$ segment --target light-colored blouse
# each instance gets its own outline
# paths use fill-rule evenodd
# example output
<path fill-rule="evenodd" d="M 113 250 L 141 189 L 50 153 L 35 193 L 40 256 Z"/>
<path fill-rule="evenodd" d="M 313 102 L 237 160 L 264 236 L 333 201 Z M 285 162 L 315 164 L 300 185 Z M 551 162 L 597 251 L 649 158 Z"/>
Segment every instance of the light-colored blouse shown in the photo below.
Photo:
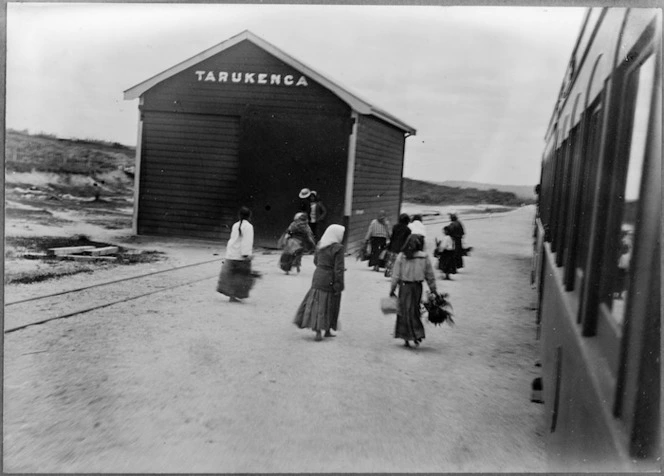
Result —
<path fill-rule="evenodd" d="M 427 254 L 421 251 L 417 251 L 414 255 L 413 259 L 407 259 L 403 252 L 399 253 L 394 264 L 392 274 L 392 288 L 394 289 L 400 281 L 419 282 L 426 280 L 429 287 L 432 292 L 436 290 L 435 277 L 433 267 Z"/>
<path fill-rule="evenodd" d="M 423 236 L 426 237 L 426 229 L 424 225 L 421 221 L 417 220 L 415 220 L 408 224 L 408 226 L 413 234 L 418 234 Z"/>
<path fill-rule="evenodd" d="M 444 235 L 442 239 L 442 240 L 438 246 L 438 251 L 450 250 L 454 250 L 455 249 L 454 242 L 451 236 L 447 235 Z"/>
<path fill-rule="evenodd" d="M 254 230 L 252 224 L 246 220 L 242 220 L 240 235 L 240 221 L 237 222 L 232 226 L 230 238 L 227 245 L 226 252 L 226 259 L 233 260 L 244 260 L 243 256 L 251 256 L 252 252 L 254 237 Z"/>

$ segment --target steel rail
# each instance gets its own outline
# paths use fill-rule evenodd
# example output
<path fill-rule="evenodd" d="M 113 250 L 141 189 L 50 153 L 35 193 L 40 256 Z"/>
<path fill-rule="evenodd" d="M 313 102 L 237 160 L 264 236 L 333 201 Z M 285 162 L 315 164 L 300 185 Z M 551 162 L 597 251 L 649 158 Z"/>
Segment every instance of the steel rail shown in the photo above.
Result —
<path fill-rule="evenodd" d="M 217 277 L 217 274 L 187 282 L 165 287 L 145 293 L 98 305 L 73 312 L 33 322 L 4 330 L 5 335 L 31 326 L 38 325 L 55 320 L 67 318 L 87 313 L 99 309 L 105 308 L 110 306 L 137 299 L 157 293 L 168 290 L 211 279 Z"/>
<path fill-rule="evenodd" d="M 5 304 L 5 307 L 32 301 L 53 297 L 70 293 L 77 292 L 93 288 L 117 283 L 146 277 L 162 273 L 172 272 L 189 267 L 197 266 L 223 260 L 223 258 L 216 258 L 216 259 L 195 263 L 153 272 L 105 282 L 93 284 L 91 285 L 49 294 L 10 302 Z"/>

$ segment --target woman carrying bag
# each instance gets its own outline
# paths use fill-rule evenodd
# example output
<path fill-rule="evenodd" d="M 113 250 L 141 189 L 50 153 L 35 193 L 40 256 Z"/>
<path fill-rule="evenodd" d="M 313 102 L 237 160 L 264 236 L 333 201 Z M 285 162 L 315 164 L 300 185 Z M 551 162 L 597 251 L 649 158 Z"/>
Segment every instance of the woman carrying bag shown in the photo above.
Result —
<path fill-rule="evenodd" d="M 431 293 L 436 293 L 435 277 L 432 265 L 427 254 L 423 252 L 424 240 L 421 235 L 411 234 L 408 238 L 401 253 L 397 256 L 393 269 L 390 293 L 390 297 L 394 297 L 398 287 L 398 294 L 397 317 L 394 336 L 395 338 L 404 340 L 404 346 L 410 347 L 409 341 L 413 341 L 416 348 L 425 337 L 424 327 L 421 321 L 421 304 L 423 288 L 422 282 L 426 280 Z"/>

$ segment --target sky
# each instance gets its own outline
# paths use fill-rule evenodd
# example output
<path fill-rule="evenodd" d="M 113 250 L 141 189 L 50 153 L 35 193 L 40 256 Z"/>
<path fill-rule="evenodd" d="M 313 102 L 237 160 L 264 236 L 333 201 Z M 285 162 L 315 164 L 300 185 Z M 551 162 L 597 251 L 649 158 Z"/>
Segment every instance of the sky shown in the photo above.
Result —
<path fill-rule="evenodd" d="M 538 182 L 544 137 L 571 53 L 583 20 L 585 9 L 568 7 L 329 5 L 74 3 L 7 3 L 6 126 L 13 129 L 47 133 L 65 138 L 96 139 L 135 145 L 137 141 L 138 100 L 124 100 L 124 91 L 165 70 L 247 29 L 350 91 L 415 128 L 417 133 L 406 140 L 404 177 L 433 181 L 459 180 L 510 185 L 531 185 Z"/>

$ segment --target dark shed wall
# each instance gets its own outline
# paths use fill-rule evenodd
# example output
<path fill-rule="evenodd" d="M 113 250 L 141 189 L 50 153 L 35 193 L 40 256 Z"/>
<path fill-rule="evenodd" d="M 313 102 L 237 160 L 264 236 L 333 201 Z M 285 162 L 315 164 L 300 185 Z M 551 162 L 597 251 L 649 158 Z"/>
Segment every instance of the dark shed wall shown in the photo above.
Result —
<path fill-rule="evenodd" d="M 237 214 L 236 186 L 238 173 L 238 155 L 240 128 L 238 117 L 146 112 L 144 118 L 140 171 L 140 185 L 137 230 L 141 234 L 196 236 L 210 238 L 228 236 L 227 229 L 221 227 Z"/>
<path fill-rule="evenodd" d="M 405 139 L 404 132 L 378 119 L 368 116 L 360 116 L 359 120 L 356 151 L 353 191 L 353 201 L 349 224 L 348 249 L 353 250 L 364 238 L 370 221 L 375 218 L 380 210 L 385 210 L 392 225 L 396 224 L 401 204 L 401 187 Z"/>
<path fill-rule="evenodd" d="M 226 230 L 235 220 L 235 211 L 229 214 L 224 204 L 231 203 L 234 210 L 243 203 L 253 208 L 257 245 L 273 245 L 299 209 L 298 191 L 305 186 L 318 190 L 330 213 L 328 223 L 342 223 L 348 142 L 350 130 L 350 107 L 327 89 L 307 77 L 307 86 L 296 86 L 302 74 L 252 43 L 244 41 L 156 85 L 143 95 L 142 111 L 144 124 L 142 161 L 157 169 L 160 163 L 175 160 L 183 147 L 193 147 L 191 141 L 184 146 L 173 136 L 185 137 L 191 135 L 205 142 L 217 142 L 213 147 L 237 151 L 234 183 L 225 182 L 224 191 L 236 199 L 209 199 L 208 184 L 196 179 L 196 165 L 183 159 L 178 170 L 181 182 L 197 183 L 188 190 L 187 201 L 195 203 L 197 226 L 163 225 L 182 208 L 192 207 L 192 203 L 175 202 L 155 192 L 159 175 L 153 172 L 144 182 L 142 176 L 139 203 L 139 233 L 182 234 L 193 236 L 205 236 Z M 236 118 L 239 125 L 238 135 L 229 136 L 218 133 L 217 119 L 230 116 Z M 254 73 L 253 79 L 257 82 L 259 74 L 267 74 L 268 84 L 246 83 L 242 81 L 234 84 L 230 78 L 232 73 Z M 195 131 L 182 125 L 182 117 L 196 117 L 201 130 Z M 211 70 L 216 79 L 221 71 L 229 74 L 228 82 L 204 81 Z M 280 74 L 282 85 L 269 85 L 270 74 Z M 169 128 L 155 126 L 155 112 L 160 112 L 158 123 L 169 123 Z M 282 84 L 288 74 L 292 76 L 293 86 Z"/>

